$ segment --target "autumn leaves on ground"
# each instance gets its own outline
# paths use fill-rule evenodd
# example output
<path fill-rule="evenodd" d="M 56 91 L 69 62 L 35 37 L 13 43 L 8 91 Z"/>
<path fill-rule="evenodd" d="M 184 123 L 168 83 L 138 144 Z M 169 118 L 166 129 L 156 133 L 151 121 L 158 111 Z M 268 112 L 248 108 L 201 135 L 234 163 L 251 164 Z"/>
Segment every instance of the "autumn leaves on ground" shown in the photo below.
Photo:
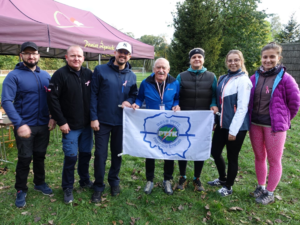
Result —
<path fill-rule="evenodd" d="M 61 143 L 51 132 L 51 139 L 46 158 L 46 181 L 55 193 L 49 197 L 33 190 L 33 176 L 31 168 L 28 181 L 29 190 L 26 198 L 27 204 L 25 208 L 21 209 L 16 208 L 14 204 L 16 193 L 14 188 L 17 151 L 15 144 L 6 143 L 8 159 L 13 164 L 0 162 L 0 224 L 138 224 L 246 224 L 300 224 L 300 157 L 300 143 L 299 139 L 300 127 L 300 114 L 292 122 L 292 129 L 288 131 L 283 160 L 283 175 L 275 194 L 276 198 L 275 203 L 267 206 L 257 205 L 249 193 L 254 190 L 256 184 L 253 153 L 248 134 L 240 154 L 239 174 L 236 179 L 236 183 L 233 188 L 233 196 L 219 197 L 216 192 L 217 188 L 209 187 L 206 182 L 217 178 L 217 171 L 213 162 L 210 158 L 205 163 L 201 178 L 206 192 L 201 194 L 195 193 L 192 183 L 193 169 L 193 162 L 188 162 L 187 175 L 190 182 L 184 192 L 176 192 L 171 196 L 166 195 L 162 190 L 163 170 L 163 160 L 156 160 L 156 167 L 153 192 L 149 195 L 144 194 L 143 189 L 146 182 L 145 176 L 144 159 L 124 155 L 120 174 L 122 193 L 116 197 L 111 197 L 109 186 L 106 187 L 101 204 L 91 203 L 90 199 L 93 192 L 79 187 L 77 174 L 74 190 L 74 203 L 69 205 L 63 204 L 63 192 L 61 188 L 61 174 L 63 162 L 63 154 L 61 148 Z M 178 181 L 179 175 L 178 166 L 176 161 L 173 185 Z M 93 180 L 93 158 L 90 163 L 90 174 Z M 107 168 L 111 165 L 108 157 Z"/>

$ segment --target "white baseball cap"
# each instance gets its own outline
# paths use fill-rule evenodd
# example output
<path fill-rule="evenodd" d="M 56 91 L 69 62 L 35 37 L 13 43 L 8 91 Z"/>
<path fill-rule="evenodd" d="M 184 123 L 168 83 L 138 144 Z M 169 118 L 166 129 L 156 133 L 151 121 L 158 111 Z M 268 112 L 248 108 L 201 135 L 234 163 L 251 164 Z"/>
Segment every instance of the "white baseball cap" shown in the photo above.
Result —
<path fill-rule="evenodd" d="M 127 42 L 119 42 L 116 48 L 116 50 L 123 49 L 127 50 L 129 53 L 132 53 L 132 49 L 131 45 Z"/>

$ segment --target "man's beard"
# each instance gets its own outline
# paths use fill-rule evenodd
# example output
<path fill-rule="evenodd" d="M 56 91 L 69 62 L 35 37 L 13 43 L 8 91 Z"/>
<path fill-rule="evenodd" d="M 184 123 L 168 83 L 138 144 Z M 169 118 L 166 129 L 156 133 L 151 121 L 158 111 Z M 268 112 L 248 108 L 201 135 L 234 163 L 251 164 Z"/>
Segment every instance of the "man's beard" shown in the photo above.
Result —
<path fill-rule="evenodd" d="M 38 61 L 34 62 L 35 63 L 30 63 L 24 60 L 23 59 L 23 63 L 28 67 L 31 68 L 35 67 L 38 63 Z"/>
<path fill-rule="evenodd" d="M 119 59 L 117 60 L 116 61 L 119 66 L 121 66 L 127 63 L 126 59 L 125 62 L 120 62 Z"/>

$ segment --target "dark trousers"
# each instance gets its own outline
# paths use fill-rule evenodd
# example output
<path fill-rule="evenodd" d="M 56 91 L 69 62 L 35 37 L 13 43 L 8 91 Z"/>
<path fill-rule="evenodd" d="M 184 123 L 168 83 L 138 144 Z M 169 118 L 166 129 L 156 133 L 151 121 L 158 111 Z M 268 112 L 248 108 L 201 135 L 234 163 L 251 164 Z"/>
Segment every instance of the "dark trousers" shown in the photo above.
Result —
<path fill-rule="evenodd" d="M 16 130 L 14 130 L 15 137 L 18 151 L 18 160 L 16 168 L 16 179 L 15 188 L 17 191 L 21 190 L 27 192 L 28 189 L 27 184 L 27 180 L 30 169 L 30 163 L 33 158 L 33 165 L 34 179 L 33 181 L 35 185 L 40 185 L 45 183 L 45 175 L 44 162 L 47 148 L 49 141 L 49 137 L 50 133 L 47 124 L 43 126 L 31 126 L 30 128 L 32 133 L 30 137 L 28 138 L 19 137 Z"/>
<path fill-rule="evenodd" d="M 219 125 L 218 124 L 214 132 L 212 144 L 212 148 L 211 153 L 215 161 L 216 166 L 218 170 L 219 175 L 219 179 L 222 181 L 226 181 L 226 186 L 233 186 L 238 170 L 238 156 L 240 151 L 247 132 L 248 131 L 239 131 L 237 135 L 236 136 L 236 140 L 234 141 L 228 141 L 229 130 L 227 129 L 221 129 Z M 227 174 L 227 178 L 226 175 L 226 168 L 225 164 L 224 159 L 222 156 L 222 152 L 225 145 L 226 145 L 227 151 L 228 167 Z"/>
<path fill-rule="evenodd" d="M 194 177 L 200 177 L 204 163 L 204 161 L 194 161 Z M 179 167 L 180 173 L 181 176 L 185 176 L 186 175 L 186 171 L 187 163 L 189 161 L 178 160 Z"/>
<path fill-rule="evenodd" d="M 100 131 L 95 131 L 95 151 L 94 170 L 94 174 L 95 178 L 94 187 L 95 191 L 99 191 L 103 192 L 105 187 L 104 181 L 105 171 L 106 162 L 108 153 L 108 147 L 109 137 L 111 136 L 110 146 L 111 154 L 111 166 L 108 175 L 108 182 L 111 187 L 118 186 L 120 181 L 119 177 L 118 177 L 121 165 L 122 159 L 118 154 L 122 153 L 122 144 L 123 126 L 113 126 L 100 123 Z"/>
<path fill-rule="evenodd" d="M 147 181 L 152 181 L 153 183 L 155 168 L 155 159 L 146 158 L 146 164 L 145 162 L 146 172 L 146 177 Z M 172 175 L 174 171 L 174 160 L 164 160 L 164 180 L 169 180 L 173 179 L 173 177 Z"/>

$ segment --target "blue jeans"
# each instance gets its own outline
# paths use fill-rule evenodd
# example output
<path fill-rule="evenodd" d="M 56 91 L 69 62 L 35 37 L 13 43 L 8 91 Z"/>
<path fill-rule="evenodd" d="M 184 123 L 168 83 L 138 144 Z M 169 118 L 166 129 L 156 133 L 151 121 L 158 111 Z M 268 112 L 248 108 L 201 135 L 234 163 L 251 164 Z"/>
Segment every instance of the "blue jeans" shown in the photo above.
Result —
<path fill-rule="evenodd" d="M 77 155 L 79 150 L 78 165 L 78 173 L 80 177 L 80 181 L 79 182 L 81 186 L 90 182 L 90 178 L 88 168 L 89 170 L 89 164 L 91 156 L 91 152 L 93 145 L 93 134 L 92 130 L 90 126 L 87 126 L 84 128 L 76 130 L 72 130 L 67 134 L 63 134 L 62 142 L 63 144 L 63 150 L 65 155 L 64 159 L 64 163 L 62 177 L 62 187 L 64 190 L 68 188 L 72 189 L 74 182 L 74 171 L 75 165 L 77 161 Z"/>

